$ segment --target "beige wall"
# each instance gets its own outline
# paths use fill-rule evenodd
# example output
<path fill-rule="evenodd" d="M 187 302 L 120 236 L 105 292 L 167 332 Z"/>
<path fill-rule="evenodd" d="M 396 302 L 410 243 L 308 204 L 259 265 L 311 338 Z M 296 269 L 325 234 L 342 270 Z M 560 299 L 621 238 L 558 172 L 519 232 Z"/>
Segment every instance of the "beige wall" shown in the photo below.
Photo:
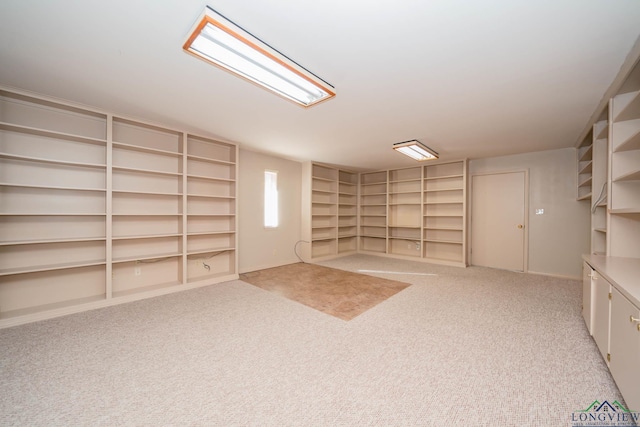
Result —
<path fill-rule="evenodd" d="M 563 149 L 475 160 L 469 162 L 469 175 L 475 174 L 529 169 L 529 221 L 528 272 L 581 278 L 581 255 L 590 251 L 590 220 L 589 201 L 576 202 L 576 154 L 573 148 Z M 544 208 L 544 215 L 534 215 L 537 208 Z"/>
<path fill-rule="evenodd" d="M 239 273 L 298 262 L 294 252 L 294 246 L 300 238 L 301 221 L 301 188 L 302 172 L 301 163 L 246 150 L 241 149 L 239 153 L 239 161 L 238 182 L 239 186 L 238 205 Z M 266 229 L 263 225 L 263 200 L 264 170 L 278 170 L 278 181 L 280 226 L 276 229 Z"/>

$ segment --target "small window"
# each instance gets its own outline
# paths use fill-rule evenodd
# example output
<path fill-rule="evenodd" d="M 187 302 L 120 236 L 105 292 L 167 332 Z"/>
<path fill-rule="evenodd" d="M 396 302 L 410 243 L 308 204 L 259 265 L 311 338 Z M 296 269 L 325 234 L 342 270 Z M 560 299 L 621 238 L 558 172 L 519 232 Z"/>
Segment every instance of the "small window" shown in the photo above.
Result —
<path fill-rule="evenodd" d="M 279 226 L 278 201 L 278 196 L 277 179 L 278 175 L 277 171 L 270 171 L 266 170 L 264 176 L 264 226 L 267 228 L 275 228 Z"/>

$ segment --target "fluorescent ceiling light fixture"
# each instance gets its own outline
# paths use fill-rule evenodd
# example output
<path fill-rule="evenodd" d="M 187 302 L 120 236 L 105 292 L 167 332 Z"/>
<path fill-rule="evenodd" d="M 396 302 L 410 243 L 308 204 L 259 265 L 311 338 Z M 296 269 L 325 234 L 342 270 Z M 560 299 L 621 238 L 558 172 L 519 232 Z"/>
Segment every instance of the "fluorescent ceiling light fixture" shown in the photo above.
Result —
<path fill-rule="evenodd" d="M 185 51 L 276 93 L 281 96 L 306 107 L 316 104 L 335 96 L 335 89 L 329 84 L 221 15 L 209 7 L 207 7 L 183 47 Z"/>
<path fill-rule="evenodd" d="M 416 160 L 421 161 L 429 160 L 439 158 L 438 153 L 416 140 L 407 141 L 393 144 L 393 149 L 402 153 Z"/>

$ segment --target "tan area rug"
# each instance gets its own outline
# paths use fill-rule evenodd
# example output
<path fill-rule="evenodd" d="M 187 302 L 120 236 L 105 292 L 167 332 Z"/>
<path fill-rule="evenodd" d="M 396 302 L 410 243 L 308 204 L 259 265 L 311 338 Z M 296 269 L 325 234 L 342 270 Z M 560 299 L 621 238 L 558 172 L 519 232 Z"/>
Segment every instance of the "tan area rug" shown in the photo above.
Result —
<path fill-rule="evenodd" d="M 268 291 L 344 320 L 350 320 L 408 287 L 410 284 L 306 263 L 298 263 L 262 270 L 239 275 L 241 280 Z"/>

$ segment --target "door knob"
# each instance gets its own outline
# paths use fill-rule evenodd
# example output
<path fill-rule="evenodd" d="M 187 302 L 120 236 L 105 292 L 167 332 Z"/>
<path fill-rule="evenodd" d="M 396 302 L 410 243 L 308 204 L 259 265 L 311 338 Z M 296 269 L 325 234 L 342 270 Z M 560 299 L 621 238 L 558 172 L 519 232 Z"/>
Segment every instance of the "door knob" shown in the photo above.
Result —
<path fill-rule="evenodd" d="M 518 229 L 522 229 L 524 226 L 522 224 L 518 224 L 517 227 Z"/>

